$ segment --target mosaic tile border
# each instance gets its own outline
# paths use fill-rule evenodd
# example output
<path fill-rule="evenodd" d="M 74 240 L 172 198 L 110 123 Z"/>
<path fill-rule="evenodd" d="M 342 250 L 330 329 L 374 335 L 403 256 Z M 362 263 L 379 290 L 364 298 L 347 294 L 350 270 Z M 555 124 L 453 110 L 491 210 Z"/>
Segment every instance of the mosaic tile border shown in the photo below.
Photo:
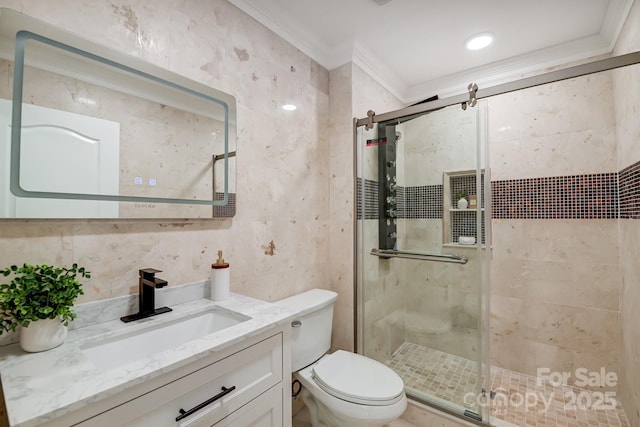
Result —
<path fill-rule="evenodd" d="M 640 219 L 640 161 L 620 171 L 618 180 L 619 184 L 619 200 L 620 218 L 627 219 Z"/>
<path fill-rule="evenodd" d="M 640 219 L 640 160 L 618 173 L 606 173 L 492 181 L 492 219 Z M 423 186 L 398 187 L 397 193 L 398 203 L 398 218 L 407 219 L 442 219 L 442 185 L 427 185 Z M 377 200 L 377 181 L 365 180 L 365 219 L 378 219 Z M 362 219 L 361 192 L 361 178 L 358 178 L 358 192 L 357 209 L 358 219 Z"/>
<path fill-rule="evenodd" d="M 613 219 L 618 218 L 618 173 L 607 173 L 524 179 L 496 181 L 492 181 L 492 219 Z"/>
<path fill-rule="evenodd" d="M 398 217 L 408 219 L 441 219 L 443 214 L 443 185 L 427 185 L 425 186 L 418 186 L 402 187 L 402 198 L 398 192 Z M 400 203 L 403 203 L 402 208 Z"/>
<path fill-rule="evenodd" d="M 373 180 L 357 178 L 357 195 L 356 193 L 357 201 L 356 203 L 357 207 L 357 219 L 363 219 L 363 202 L 364 204 L 364 219 L 378 219 L 379 215 L 378 208 L 378 182 Z M 364 191 L 364 203 L 363 200 L 363 189 Z"/>
<path fill-rule="evenodd" d="M 402 219 L 441 219 L 443 214 L 443 185 L 426 185 L 428 186 L 400 187 L 396 187 L 396 202 L 397 218 Z M 364 209 L 365 219 L 379 219 L 378 200 L 378 182 L 373 180 L 364 179 Z M 357 218 L 362 220 L 362 208 L 363 200 L 362 196 L 363 186 L 363 182 L 361 178 L 357 178 Z"/>

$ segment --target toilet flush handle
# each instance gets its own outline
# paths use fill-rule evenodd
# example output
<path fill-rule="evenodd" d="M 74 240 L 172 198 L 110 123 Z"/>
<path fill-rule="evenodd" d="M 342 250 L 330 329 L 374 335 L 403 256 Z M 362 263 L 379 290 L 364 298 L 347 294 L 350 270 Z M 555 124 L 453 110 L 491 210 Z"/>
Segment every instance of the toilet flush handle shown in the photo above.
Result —
<path fill-rule="evenodd" d="M 291 326 L 294 328 L 296 328 L 301 327 L 302 323 L 300 320 L 295 320 L 291 322 Z"/>

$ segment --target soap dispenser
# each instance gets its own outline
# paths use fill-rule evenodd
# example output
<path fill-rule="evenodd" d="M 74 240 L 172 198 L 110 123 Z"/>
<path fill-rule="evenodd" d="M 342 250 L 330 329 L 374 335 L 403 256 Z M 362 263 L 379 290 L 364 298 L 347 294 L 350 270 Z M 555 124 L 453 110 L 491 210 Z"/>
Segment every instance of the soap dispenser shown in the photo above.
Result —
<path fill-rule="evenodd" d="M 215 263 L 211 265 L 212 269 L 211 274 L 211 299 L 214 301 L 219 301 L 227 299 L 229 295 L 230 283 L 230 268 L 229 263 L 225 263 L 222 256 L 223 254 L 222 250 L 218 250 L 218 258 Z"/>

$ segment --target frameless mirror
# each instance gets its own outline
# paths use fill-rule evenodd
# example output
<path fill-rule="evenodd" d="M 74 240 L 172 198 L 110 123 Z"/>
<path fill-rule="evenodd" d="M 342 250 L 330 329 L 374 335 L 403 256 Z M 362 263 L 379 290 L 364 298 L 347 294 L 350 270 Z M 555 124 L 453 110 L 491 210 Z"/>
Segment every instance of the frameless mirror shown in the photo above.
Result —
<path fill-rule="evenodd" d="M 234 97 L 126 54 L 88 41 L 47 24 L 8 9 L 0 9 L 0 124 L 3 128 L 0 138 L 0 218 L 195 218 L 232 217 L 235 213 L 235 175 L 236 103 Z"/>

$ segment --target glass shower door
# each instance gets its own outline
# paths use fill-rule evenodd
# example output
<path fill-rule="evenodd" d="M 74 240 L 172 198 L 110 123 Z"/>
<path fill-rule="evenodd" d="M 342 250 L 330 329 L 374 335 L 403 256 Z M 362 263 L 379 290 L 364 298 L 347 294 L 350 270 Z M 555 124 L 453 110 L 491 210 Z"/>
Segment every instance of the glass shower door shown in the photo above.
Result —
<path fill-rule="evenodd" d="M 402 377 L 409 397 L 478 420 L 483 418 L 483 387 L 486 349 L 483 340 L 486 286 L 484 265 L 486 261 L 485 190 L 483 103 L 464 112 L 458 105 L 439 110 L 408 120 L 397 119 L 392 123 L 379 123 L 371 130 L 357 128 L 358 178 L 358 351 L 388 365 Z"/>

